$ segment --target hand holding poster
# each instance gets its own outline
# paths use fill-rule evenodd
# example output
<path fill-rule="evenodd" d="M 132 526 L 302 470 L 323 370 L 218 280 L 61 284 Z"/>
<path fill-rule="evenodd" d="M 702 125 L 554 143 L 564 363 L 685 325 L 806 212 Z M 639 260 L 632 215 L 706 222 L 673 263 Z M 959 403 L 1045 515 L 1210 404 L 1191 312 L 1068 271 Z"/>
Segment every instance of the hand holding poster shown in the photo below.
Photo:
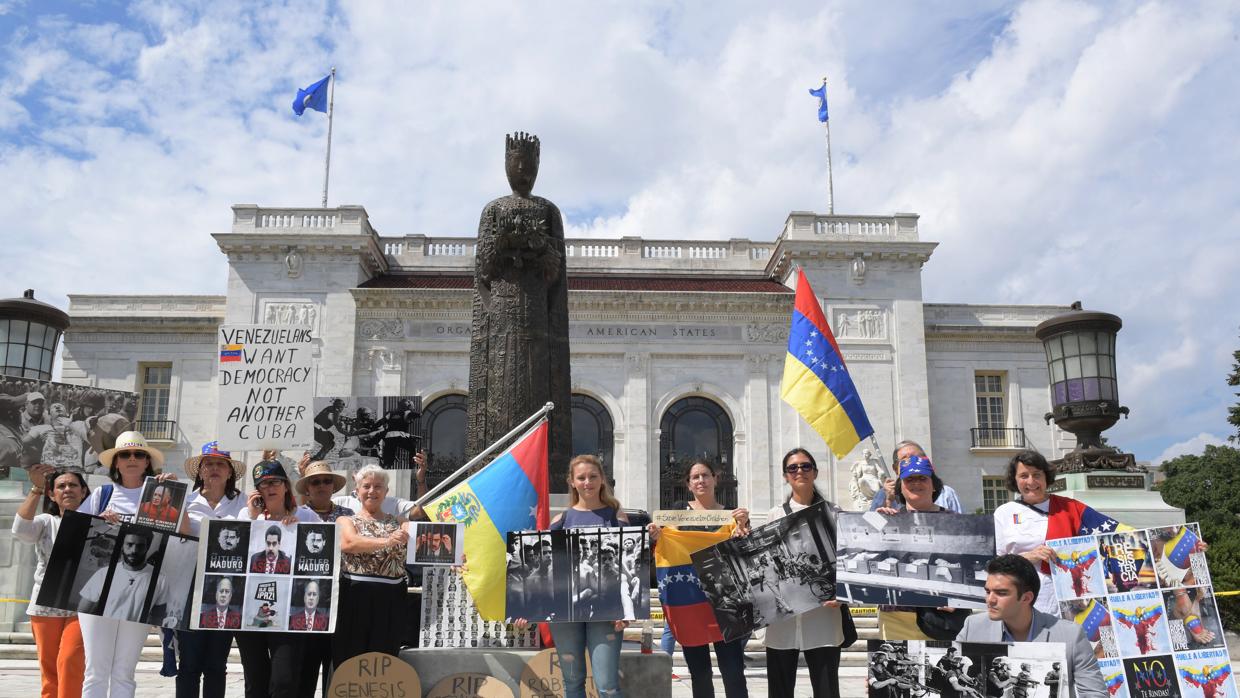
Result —
<path fill-rule="evenodd" d="M 619 527 L 545 531 L 516 531 L 507 533 L 507 559 L 506 612 L 509 618 L 554 622 L 578 621 L 629 620 L 650 618 L 649 585 L 651 562 L 648 533 L 644 527 Z"/>
<path fill-rule="evenodd" d="M 458 523 L 445 523 L 413 522 L 413 532 L 407 552 L 407 564 L 459 566 L 464 563 L 463 534 L 465 525 Z"/>
<path fill-rule="evenodd" d="M 192 629 L 216 630 L 333 632 L 334 628 L 339 562 L 335 525 L 330 523 L 299 523 L 286 525 L 273 521 L 206 520 L 202 529 L 204 542 L 199 551 L 199 572 L 194 591 L 198 612 L 193 618 Z"/>
<path fill-rule="evenodd" d="M 305 449 L 312 445 L 311 412 L 314 391 L 313 330 L 308 326 L 221 325 L 219 331 L 219 387 L 218 440 L 221 448 L 230 450 Z"/>

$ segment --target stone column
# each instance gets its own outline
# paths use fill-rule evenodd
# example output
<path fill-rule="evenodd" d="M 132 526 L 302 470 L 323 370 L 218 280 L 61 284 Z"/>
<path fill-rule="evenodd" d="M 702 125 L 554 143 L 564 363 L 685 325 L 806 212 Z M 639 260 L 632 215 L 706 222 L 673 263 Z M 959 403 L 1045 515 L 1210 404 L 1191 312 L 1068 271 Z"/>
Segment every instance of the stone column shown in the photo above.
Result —
<path fill-rule="evenodd" d="M 625 452 L 627 457 L 622 469 L 618 463 L 613 471 L 617 480 L 618 496 L 624 506 L 652 511 L 658 508 L 658 493 L 659 471 L 657 467 L 651 468 L 650 464 L 658 461 L 658 441 L 651 438 L 652 431 L 650 410 L 649 383 L 650 355 L 644 352 L 625 354 L 626 379 L 622 400 L 626 411 L 625 420 Z"/>
<path fill-rule="evenodd" d="M 777 388 L 773 389 L 770 373 L 771 356 L 766 354 L 745 355 L 747 378 L 745 398 L 750 427 L 746 457 L 743 461 L 738 457 L 735 465 L 738 482 L 738 504 L 754 511 L 765 511 L 771 507 L 771 464 L 775 462 L 778 446 L 772 442 L 771 419 L 772 399 L 778 399 Z"/>

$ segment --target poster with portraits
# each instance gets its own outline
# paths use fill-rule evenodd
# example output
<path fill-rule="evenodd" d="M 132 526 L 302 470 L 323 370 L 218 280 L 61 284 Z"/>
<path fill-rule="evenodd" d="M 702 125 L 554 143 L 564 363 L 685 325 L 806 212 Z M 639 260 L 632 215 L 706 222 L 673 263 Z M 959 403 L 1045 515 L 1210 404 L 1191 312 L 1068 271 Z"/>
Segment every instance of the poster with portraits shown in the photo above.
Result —
<path fill-rule="evenodd" d="M 367 463 L 375 463 L 386 469 L 409 469 L 414 467 L 413 458 L 422 439 L 420 423 L 421 396 L 331 396 L 313 398 L 314 445 L 311 460 L 326 460 L 333 463 L 335 468 L 353 470 Z"/>
<path fill-rule="evenodd" d="M 745 636 L 758 629 L 816 608 L 835 597 L 835 543 L 824 503 L 805 508 L 753 529 L 748 536 L 730 539 L 693 553 L 691 559 L 706 595 L 716 610 L 715 616 L 725 641 Z"/>
<path fill-rule="evenodd" d="M 9 440 L 8 444 L 0 443 L 0 473 L 16 467 L 26 468 L 39 463 L 61 468 L 76 468 L 88 473 L 107 473 L 98 461 L 98 454 L 114 446 L 116 437 L 134 428 L 137 412 L 138 399 L 135 393 L 12 376 L 0 376 L 0 441 Z M 149 438 L 161 435 L 153 432 L 145 434 Z"/>
<path fill-rule="evenodd" d="M 68 510 L 64 514 L 49 560 L 45 578 L 36 602 L 40 605 L 121 620 L 182 629 L 189 628 L 190 596 L 194 579 L 194 565 L 198 550 L 197 539 L 133 523 L 110 524 L 104 519 Z"/>
<path fill-rule="evenodd" d="M 1069 695 L 1066 650 L 1063 643 L 1041 642 L 999 643 L 973 643 L 930 641 L 896 641 L 868 640 L 867 697 L 872 698 L 899 698 L 936 695 L 940 698 L 983 698 L 989 696 L 1004 696 L 1030 698 L 1065 698 Z"/>
<path fill-rule="evenodd" d="M 842 512 L 837 521 L 836 596 L 849 603 L 926 607 L 985 608 L 985 565 L 995 557 L 995 529 L 993 516 L 986 514 L 977 515 L 907 512 L 887 515 L 876 512 Z"/>
<path fill-rule="evenodd" d="M 413 532 L 407 554 L 407 564 L 443 566 L 463 565 L 464 560 L 463 537 L 464 524 L 455 523 L 413 522 Z"/>
<path fill-rule="evenodd" d="M 644 527 L 619 527 L 615 528 L 585 528 L 569 530 L 508 532 L 507 542 L 506 615 L 510 618 L 524 618 L 532 621 L 565 622 L 645 619 L 650 617 L 649 592 L 652 562 L 648 533 Z"/>
<path fill-rule="evenodd" d="M 1109 689 L 1117 696 L 1133 698 L 1217 698 L 1236 695 L 1221 623 L 1198 525 L 1190 523 L 1170 526 L 1047 541 L 1057 557 L 1051 570 L 1063 617 L 1080 624 L 1093 644 Z"/>
<path fill-rule="evenodd" d="M 168 480 L 159 480 L 154 477 L 146 477 L 144 484 L 134 522 L 167 531 L 177 531 L 184 512 L 184 503 L 187 497 L 190 483 L 186 481 Z"/>
<path fill-rule="evenodd" d="M 540 642 L 537 630 L 533 625 L 519 631 L 511 624 L 481 619 L 472 598 L 459 573 L 451 569 L 439 567 L 424 569 L 423 578 L 419 646 L 423 648 L 500 648 L 539 649 Z"/>
<path fill-rule="evenodd" d="M 277 521 L 213 520 L 203 521 L 191 628 L 198 630 L 218 630 L 286 632 L 333 632 L 338 590 L 339 553 L 334 523 L 297 523 L 285 525 Z"/>

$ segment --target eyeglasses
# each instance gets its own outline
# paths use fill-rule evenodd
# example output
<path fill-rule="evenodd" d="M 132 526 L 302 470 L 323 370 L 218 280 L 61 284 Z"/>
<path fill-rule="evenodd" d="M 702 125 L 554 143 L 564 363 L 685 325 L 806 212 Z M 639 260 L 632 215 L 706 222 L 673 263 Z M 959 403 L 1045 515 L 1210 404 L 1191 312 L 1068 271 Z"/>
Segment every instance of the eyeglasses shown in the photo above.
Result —
<path fill-rule="evenodd" d="M 807 472 L 817 470 L 814 464 L 810 462 L 801 462 L 799 463 L 789 463 L 784 466 L 784 473 L 791 474 L 798 472 Z"/>
<path fill-rule="evenodd" d="M 307 485 L 312 486 L 329 485 L 334 484 L 334 479 L 329 477 L 325 478 L 315 478 L 307 480 Z"/>
<path fill-rule="evenodd" d="M 146 453 L 142 451 L 132 451 L 126 450 L 117 452 L 116 456 L 119 458 L 124 459 L 146 457 Z"/>

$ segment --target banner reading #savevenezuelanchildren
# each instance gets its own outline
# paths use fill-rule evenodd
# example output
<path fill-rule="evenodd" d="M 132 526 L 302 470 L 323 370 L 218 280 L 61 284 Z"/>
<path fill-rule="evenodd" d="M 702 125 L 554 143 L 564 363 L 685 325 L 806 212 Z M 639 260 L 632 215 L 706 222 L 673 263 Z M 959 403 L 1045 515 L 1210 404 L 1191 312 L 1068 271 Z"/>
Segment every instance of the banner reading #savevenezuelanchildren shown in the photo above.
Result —
<path fill-rule="evenodd" d="M 313 445 L 312 411 L 315 380 L 313 359 L 314 331 L 308 326 L 260 325 L 222 325 L 219 330 L 218 399 L 219 407 L 217 433 L 220 447 L 228 450 L 307 449 Z"/>

